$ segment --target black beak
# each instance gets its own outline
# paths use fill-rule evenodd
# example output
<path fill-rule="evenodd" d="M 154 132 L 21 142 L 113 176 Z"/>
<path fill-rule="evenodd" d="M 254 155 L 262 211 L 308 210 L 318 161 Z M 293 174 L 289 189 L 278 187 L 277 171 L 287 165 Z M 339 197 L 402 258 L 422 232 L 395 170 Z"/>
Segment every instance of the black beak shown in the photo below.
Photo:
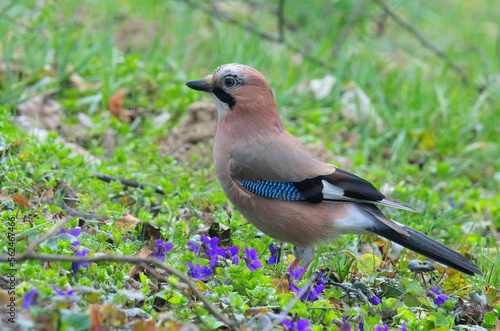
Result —
<path fill-rule="evenodd" d="M 192 89 L 205 92 L 211 93 L 212 91 L 212 86 L 211 84 L 207 84 L 202 81 L 205 79 L 196 79 L 198 80 L 193 80 L 186 83 L 187 86 Z"/>

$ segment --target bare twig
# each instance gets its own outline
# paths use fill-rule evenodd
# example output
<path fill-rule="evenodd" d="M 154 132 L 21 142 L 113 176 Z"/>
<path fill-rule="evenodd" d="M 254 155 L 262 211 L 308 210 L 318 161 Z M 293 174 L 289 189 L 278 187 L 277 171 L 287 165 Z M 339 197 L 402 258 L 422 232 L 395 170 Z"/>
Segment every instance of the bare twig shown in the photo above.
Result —
<path fill-rule="evenodd" d="M 119 181 L 121 183 L 126 186 L 134 187 L 143 189 L 146 188 L 152 188 L 155 192 L 162 195 L 166 195 L 164 191 L 158 188 L 153 185 L 145 184 L 140 183 L 135 180 L 132 180 L 114 176 L 97 173 L 94 172 L 93 175 L 94 175 L 100 180 L 107 182 L 115 181 Z"/>
<path fill-rule="evenodd" d="M 344 285 L 340 283 L 334 282 L 330 282 L 335 286 L 339 287 L 342 289 L 346 292 L 351 292 L 356 293 L 359 298 L 366 304 L 370 306 L 370 313 L 374 314 L 375 312 L 368 299 L 359 288 L 352 288 Z"/>
<path fill-rule="evenodd" d="M 470 78 L 467 72 L 461 67 L 457 64 L 442 50 L 437 46 L 430 41 L 422 34 L 409 22 L 405 20 L 400 16 L 393 11 L 383 0 L 373 0 L 380 5 L 387 14 L 391 17 L 401 26 L 407 30 L 411 34 L 425 47 L 429 49 L 439 57 L 443 59 L 461 78 L 463 82 L 467 84 L 470 82 Z"/>
<path fill-rule="evenodd" d="M 39 200 L 50 205 L 55 206 L 62 209 L 66 211 L 67 215 L 71 216 L 75 218 L 82 218 L 87 220 L 91 220 L 94 219 L 99 221 L 108 219 L 108 217 L 103 215 L 99 215 L 91 213 L 85 212 L 80 211 L 70 207 L 65 203 L 63 201 L 60 205 L 51 200 L 46 200 L 48 201 Z"/>
<path fill-rule="evenodd" d="M 196 285 L 192 283 L 188 277 L 180 271 L 167 265 L 155 258 L 146 258 L 130 256 L 109 255 L 93 256 L 89 257 L 52 254 L 39 254 L 31 252 L 27 250 L 22 254 L 16 256 L 16 263 L 22 262 L 28 260 L 51 261 L 78 262 L 85 262 L 89 263 L 94 262 L 114 262 L 138 264 L 152 264 L 179 278 L 184 283 L 188 286 L 196 297 L 205 304 L 207 310 L 215 317 L 231 329 L 237 329 L 238 325 L 230 320 L 225 316 L 218 312 L 210 303 Z M 0 255 L 0 262 L 8 262 L 9 255 Z"/>
<path fill-rule="evenodd" d="M 277 13 L 278 23 L 278 28 L 279 34 L 281 41 L 284 41 L 285 39 L 284 31 L 285 23 L 285 19 L 284 10 L 285 0 L 279 0 Z"/>
<path fill-rule="evenodd" d="M 332 65 L 312 55 L 311 53 L 284 40 L 278 35 L 266 32 L 259 29 L 254 25 L 246 22 L 241 22 L 232 16 L 226 14 L 221 11 L 215 12 L 209 8 L 205 6 L 199 5 L 201 3 L 190 0 L 183 0 L 184 2 L 205 12 L 212 16 L 225 20 L 250 32 L 258 35 L 262 38 L 273 42 L 277 42 L 283 44 L 291 50 L 299 54 L 306 59 L 316 63 L 321 66 L 328 69 L 332 70 L 336 69 Z"/>
<path fill-rule="evenodd" d="M 364 3 L 363 0 L 358 0 L 355 6 L 354 11 L 349 21 L 339 34 L 336 40 L 334 48 L 332 52 L 333 58 L 337 58 L 340 51 L 343 45 L 349 34 L 354 27 L 362 16 L 363 14 L 363 7 Z"/>
<path fill-rule="evenodd" d="M 34 242 L 29 246 L 28 247 L 24 253 L 25 254 L 30 254 L 42 243 L 56 233 L 57 230 L 70 220 L 70 218 L 66 217 L 65 217 L 61 220 L 41 237 L 36 241 Z"/>

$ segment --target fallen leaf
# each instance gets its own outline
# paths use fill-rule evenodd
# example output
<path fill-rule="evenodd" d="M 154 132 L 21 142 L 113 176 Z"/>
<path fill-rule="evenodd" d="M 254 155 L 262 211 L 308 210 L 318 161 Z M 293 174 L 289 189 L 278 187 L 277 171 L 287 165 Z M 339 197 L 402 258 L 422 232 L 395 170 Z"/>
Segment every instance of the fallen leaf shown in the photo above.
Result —
<path fill-rule="evenodd" d="M 146 240 L 155 240 L 155 241 L 161 237 L 161 232 L 159 228 L 154 227 L 151 223 L 147 222 L 141 222 L 139 223 L 138 223 L 136 227 L 137 227 L 138 236 L 143 239 Z"/>
<path fill-rule="evenodd" d="M 129 276 L 131 279 L 135 279 L 138 278 L 139 273 L 140 273 L 145 270 L 144 269 L 142 266 L 139 266 L 134 264 L 129 271 Z M 150 254 L 150 251 L 148 247 L 147 246 L 143 246 L 139 252 L 139 257 L 144 258 L 145 258 L 153 254 Z"/>
<path fill-rule="evenodd" d="M 344 118 L 356 124 L 360 124 L 375 123 L 376 131 L 377 133 L 381 133 L 385 130 L 385 125 L 382 119 L 378 114 L 372 104 L 369 98 L 362 89 L 353 82 L 348 84 L 348 88 L 341 96 L 341 106 L 340 112 Z"/>
<path fill-rule="evenodd" d="M 113 156 L 116 145 L 115 132 L 113 129 L 109 128 L 105 130 L 104 134 L 100 143 L 100 147 L 101 147 L 105 150 L 105 154 L 107 158 Z"/>
<path fill-rule="evenodd" d="M 463 275 L 463 274 L 456 272 L 443 281 L 443 290 L 447 293 L 453 293 L 459 295 L 464 295 L 468 293 L 472 290 L 472 285 L 470 282 L 466 281 Z"/>
<path fill-rule="evenodd" d="M 118 228 L 120 228 L 125 231 L 129 231 L 139 223 L 141 221 L 129 214 L 126 214 L 122 217 L 116 222 L 113 224 Z"/>
<path fill-rule="evenodd" d="M 230 246 L 231 244 L 231 230 L 229 227 L 219 223 L 213 223 L 210 227 L 208 231 L 208 234 L 210 238 L 219 238 L 221 246 Z"/>
<path fill-rule="evenodd" d="M 264 315 L 268 313 L 272 313 L 272 311 L 264 307 L 251 307 L 244 311 L 244 316 L 248 318 L 258 314 L 262 314 Z"/>
<path fill-rule="evenodd" d="M 103 329 L 100 322 L 99 317 L 100 305 L 96 304 L 95 304 L 91 306 L 90 316 L 91 328 L 92 331 L 100 331 Z"/>
<path fill-rule="evenodd" d="M 125 89 L 120 89 L 116 92 L 109 98 L 108 103 L 108 109 L 112 115 L 130 124 L 131 120 L 127 110 L 124 109 L 124 95 L 126 91 Z"/>
<path fill-rule="evenodd" d="M 78 197 L 72 188 L 64 181 L 60 180 L 56 180 L 56 185 L 55 189 L 60 192 L 62 193 L 64 203 L 70 207 L 72 208 L 77 202 L 78 201 Z"/>
<path fill-rule="evenodd" d="M 60 126 L 62 111 L 61 105 L 56 101 L 44 95 L 38 95 L 18 105 L 18 116 L 16 120 L 18 127 L 25 130 L 30 130 L 36 128 L 41 128 L 49 130 L 57 130 Z"/>
<path fill-rule="evenodd" d="M 0 143 L 0 156 L 4 156 L 8 151 L 12 149 L 11 154 L 15 154 L 19 152 L 19 148 L 17 147 L 21 146 L 21 145 L 23 141 L 14 141 L 7 144 L 3 143 Z"/>
<path fill-rule="evenodd" d="M 2 189 L 0 192 L 0 201 L 5 201 L 9 202 L 13 201 L 11 196 L 8 194 L 8 190 L 6 189 Z"/>
<path fill-rule="evenodd" d="M 330 94 L 331 90 L 334 85 L 336 81 L 335 77 L 331 75 L 326 75 L 324 78 L 320 79 L 314 79 L 310 81 L 309 86 L 315 95 L 315 99 L 318 100 L 322 99 L 326 97 Z"/>
<path fill-rule="evenodd" d="M 79 74 L 75 72 L 73 72 L 70 76 L 69 81 L 75 86 L 77 90 L 81 91 L 92 90 L 96 90 L 99 86 L 100 85 L 90 83 L 86 81 Z"/>
<path fill-rule="evenodd" d="M 276 288 L 276 293 L 278 294 L 289 293 L 290 291 L 289 283 L 287 279 L 283 279 L 273 278 L 268 284 Z"/>
<path fill-rule="evenodd" d="M 23 206 L 27 208 L 30 208 L 30 206 L 28 202 L 24 196 L 18 194 L 13 197 L 13 200 L 18 203 L 18 204 Z"/>
<path fill-rule="evenodd" d="M 356 265 L 360 272 L 367 272 L 375 270 L 378 266 L 380 266 L 383 262 L 379 257 L 372 254 L 364 254 L 359 257 L 356 261 Z"/>

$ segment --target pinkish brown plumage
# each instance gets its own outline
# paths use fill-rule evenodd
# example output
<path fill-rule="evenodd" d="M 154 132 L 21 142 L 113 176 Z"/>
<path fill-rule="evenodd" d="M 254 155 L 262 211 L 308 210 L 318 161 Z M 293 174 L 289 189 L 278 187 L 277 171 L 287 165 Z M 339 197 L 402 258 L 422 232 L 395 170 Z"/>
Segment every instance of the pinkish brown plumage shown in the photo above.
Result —
<path fill-rule="evenodd" d="M 210 93 L 217 107 L 219 117 L 214 149 L 214 160 L 217 177 L 228 198 L 245 217 L 260 230 L 271 237 L 294 245 L 295 267 L 301 259 L 306 267 L 313 260 L 316 245 L 326 243 L 341 234 L 377 234 L 385 237 L 421 254 L 467 274 L 482 273 L 478 267 L 463 256 L 410 227 L 398 223 L 388 218 L 377 208 L 376 204 L 414 211 L 410 206 L 386 197 L 371 184 L 360 177 L 319 160 L 298 140 L 285 130 L 269 83 L 261 73 L 249 66 L 238 64 L 228 64 L 218 67 L 211 75 L 187 83 L 189 88 Z"/>

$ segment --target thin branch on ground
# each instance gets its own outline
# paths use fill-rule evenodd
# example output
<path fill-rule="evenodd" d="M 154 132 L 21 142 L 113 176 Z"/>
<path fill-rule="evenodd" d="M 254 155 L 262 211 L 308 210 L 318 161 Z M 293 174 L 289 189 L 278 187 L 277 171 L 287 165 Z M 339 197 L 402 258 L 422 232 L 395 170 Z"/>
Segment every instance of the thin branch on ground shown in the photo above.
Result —
<path fill-rule="evenodd" d="M 371 305 L 366 295 L 364 295 L 362 291 L 358 288 L 354 288 L 346 286 L 340 283 L 334 282 L 329 282 L 329 283 L 342 289 L 347 293 L 348 292 L 352 292 L 356 294 L 363 302 L 369 306 L 370 306 L 370 312 L 373 316 L 375 313 L 375 311 Z"/>
<path fill-rule="evenodd" d="M 237 19 L 231 16 L 220 11 L 215 12 L 209 8 L 199 4 L 201 3 L 189 0 L 182 0 L 189 5 L 199 9 L 205 12 L 211 16 L 219 18 L 229 22 L 252 33 L 256 34 L 262 38 L 270 41 L 280 43 L 284 45 L 293 51 L 299 54 L 304 58 L 311 61 L 316 63 L 322 67 L 332 70 L 336 69 L 331 65 L 322 60 L 317 58 L 307 51 L 306 50 L 296 46 L 285 40 L 282 40 L 280 36 L 278 35 L 266 32 L 259 29 L 254 25 L 246 22 L 241 22 Z"/>
<path fill-rule="evenodd" d="M 439 57 L 443 59 L 461 78 L 464 83 L 469 84 L 470 82 L 470 78 L 466 70 L 461 67 L 457 64 L 442 50 L 436 45 L 431 42 L 410 23 L 397 14 L 382 0 L 373 0 L 381 6 L 383 10 L 401 26 L 409 32 L 425 47 L 429 49 Z"/>
<path fill-rule="evenodd" d="M 124 185 L 127 186 L 144 189 L 145 188 L 149 188 L 153 189 L 156 193 L 163 195 L 166 193 L 162 190 L 153 185 L 140 183 L 135 180 L 127 179 L 119 177 L 93 172 L 92 174 L 96 176 L 99 180 L 106 181 L 104 182 L 118 181 Z"/>
<path fill-rule="evenodd" d="M 99 215 L 91 213 L 85 212 L 80 211 L 68 206 L 67 204 L 63 202 L 60 204 L 55 203 L 54 201 L 50 200 L 45 201 L 41 200 L 42 202 L 62 209 L 66 211 L 67 215 L 71 216 L 75 218 L 82 218 L 87 220 L 91 220 L 94 219 L 99 221 L 108 219 L 108 217 L 104 215 Z"/>
<path fill-rule="evenodd" d="M 238 325 L 217 311 L 210 303 L 196 285 L 192 283 L 188 277 L 180 271 L 167 265 L 155 258 L 148 258 L 129 256 L 109 255 L 93 256 L 89 257 L 52 254 L 39 254 L 31 252 L 27 250 L 23 253 L 16 256 L 16 263 L 22 262 L 28 260 L 67 262 L 85 262 L 89 263 L 96 262 L 114 262 L 138 264 L 152 264 L 177 277 L 191 289 L 194 295 L 204 303 L 207 310 L 215 317 L 231 329 L 237 329 Z M 7 255 L 0 255 L 0 262 L 8 262 L 9 256 Z"/>
<path fill-rule="evenodd" d="M 41 237 L 36 241 L 29 245 L 24 253 L 24 254 L 29 254 L 33 253 L 36 248 L 42 243 L 56 233 L 57 229 L 58 230 L 66 223 L 71 219 L 67 217 L 65 217 L 62 219 L 57 223 L 48 231 Z"/>

